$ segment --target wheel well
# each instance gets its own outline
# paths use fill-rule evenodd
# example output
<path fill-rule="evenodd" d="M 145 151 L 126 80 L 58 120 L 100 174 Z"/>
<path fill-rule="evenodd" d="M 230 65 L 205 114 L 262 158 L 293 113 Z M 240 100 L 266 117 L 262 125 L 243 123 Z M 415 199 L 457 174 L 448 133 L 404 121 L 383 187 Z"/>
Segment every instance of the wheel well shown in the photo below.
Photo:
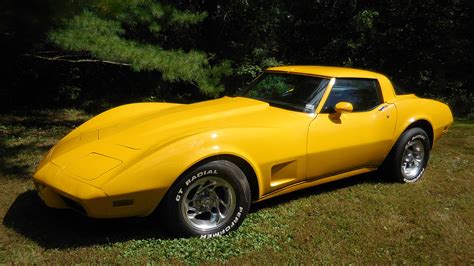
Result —
<path fill-rule="evenodd" d="M 258 200 L 259 192 L 258 180 L 255 172 L 252 166 L 245 160 L 237 156 L 233 155 L 221 154 L 223 155 L 215 155 L 198 162 L 189 169 L 191 169 L 211 161 L 220 160 L 226 160 L 231 162 L 237 165 L 244 173 L 248 181 L 250 186 L 251 194 L 252 201 Z"/>
<path fill-rule="evenodd" d="M 434 135 L 432 126 L 428 121 L 424 120 L 419 120 L 415 122 L 411 124 L 410 124 L 408 128 L 406 128 L 404 132 L 412 128 L 416 128 L 417 127 L 423 129 L 427 134 L 429 138 L 430 142 L 430 149 L 433 145 L 433 137 Z"/>

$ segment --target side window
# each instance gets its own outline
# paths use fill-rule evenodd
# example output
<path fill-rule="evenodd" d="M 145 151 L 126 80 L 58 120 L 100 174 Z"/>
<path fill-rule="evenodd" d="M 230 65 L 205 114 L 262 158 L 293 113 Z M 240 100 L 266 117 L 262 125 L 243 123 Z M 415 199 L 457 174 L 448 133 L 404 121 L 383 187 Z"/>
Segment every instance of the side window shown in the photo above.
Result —
<path fill-rule="evenodd" d="M 354 112 L 360 112 L 372 110 L 381 103 L 381 99 L 379 91 L 379 86 L 377 80 L 367 79 L 336 79 L 335 83 L 326 102 L 321 111 L 323 113 L 330 113 L 334 112 L 335 105 L 340 102 L 348 102 L 352 104 Z"/>

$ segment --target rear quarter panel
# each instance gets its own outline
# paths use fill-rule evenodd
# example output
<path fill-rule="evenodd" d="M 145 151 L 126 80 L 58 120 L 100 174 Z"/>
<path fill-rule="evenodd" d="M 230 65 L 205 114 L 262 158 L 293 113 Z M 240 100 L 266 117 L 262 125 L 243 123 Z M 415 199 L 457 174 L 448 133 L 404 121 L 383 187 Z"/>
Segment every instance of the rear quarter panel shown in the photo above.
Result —
<path fill-rule="evenodd" d="M 400 96 L 395 98 L 394 103 L 397 109 L 398 116 L 397 117 L 397 124 L 395 132 L 395 140 L 412 124 L 420 120 L 424 120 L 430 123 L 433 129 L 433 145 L 439 140 L 441 136 L 445 134 L 453 121 L 451 110 L 447 105 L 438 101 L 427 99 L 418 98 L 413 96 L 411 97 L 406 97 Z"/>

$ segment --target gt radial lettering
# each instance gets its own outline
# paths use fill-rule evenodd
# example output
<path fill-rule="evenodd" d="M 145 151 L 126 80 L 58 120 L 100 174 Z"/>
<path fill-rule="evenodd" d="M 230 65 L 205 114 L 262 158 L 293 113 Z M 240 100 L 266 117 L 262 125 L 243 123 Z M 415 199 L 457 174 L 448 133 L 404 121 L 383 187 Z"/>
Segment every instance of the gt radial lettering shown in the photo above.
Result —
<path fill-rule="evenodd" d="M 198 178 L 211 174 L 218 174 L 217 170 L 209 170 L 207 171 L 202 171 L 194 175 L 185 182 L 186 186 L 190 186 L 188 185 L 192 183 L 192 182 Z"/>
<path fill-rule="evenodd" d="M 183 193 L 183 191 L 181 187 L 180 190 L 179 189 L 177 196 L 176 194 L 176 198 L 175 198 L 177 202 L 179 202 L 181 198 L 181 196 Z"/>
<path fill-rule="evenodd" d="M 412 140 L 418 139 L 422 139 L 425 140 L 426 139 L 425 136 L 421 135 L 417 135 L 413 137 Z"/>

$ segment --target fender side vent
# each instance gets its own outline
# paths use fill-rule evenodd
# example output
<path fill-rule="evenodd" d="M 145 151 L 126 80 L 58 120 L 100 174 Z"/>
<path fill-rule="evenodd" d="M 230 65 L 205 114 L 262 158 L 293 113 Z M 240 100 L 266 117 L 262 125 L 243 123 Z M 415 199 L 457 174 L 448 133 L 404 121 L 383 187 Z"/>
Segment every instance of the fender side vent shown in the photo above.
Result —
<path fill-rule="evenodd" d="M 286 184 L 291 183 L 296 179 L 297 173 L 297 164 L 296 159 L 292 161 L 286 162 L 278 164 L 273 166 L 271 170 L 271 187 L 279 187 Z"/>

